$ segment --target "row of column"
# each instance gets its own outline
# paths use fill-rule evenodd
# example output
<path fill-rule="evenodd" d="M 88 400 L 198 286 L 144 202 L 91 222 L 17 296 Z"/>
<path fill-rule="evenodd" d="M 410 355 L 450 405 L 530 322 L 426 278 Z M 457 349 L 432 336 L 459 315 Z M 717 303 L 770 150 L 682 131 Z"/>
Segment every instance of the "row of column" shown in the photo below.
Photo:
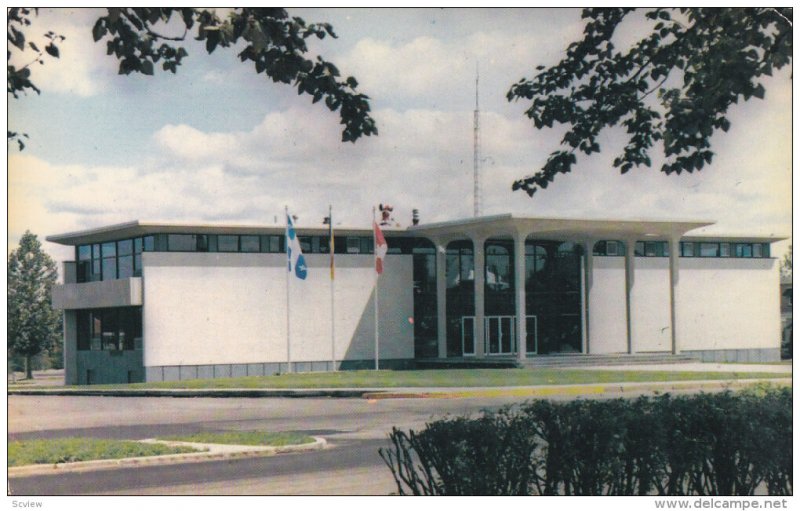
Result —
<path fill-rule="evenodd" d="M 516 332 L 517 336 L 517 358 L 525 360 L 526 354 L 527 324 L 526 320 L 525 259 L 525 243 L 528 235 L 517 233 L 513 236 L 514 255 Z M 489 236 L 469 236 L 473 243 L 474 265 L 474 284 L 475 314 L 474 329 L 475 357 L 485 357 L 485 335 L 485 305 L 484 300 L 485 278 L 485 258 L 484 245 Z M 446 269 L 446 251 L 448 243 L 458 238 L 434 239 L 436 247 L 436 272 L 438 329 L 438 358 L 447 358 Z M 589 295 L 593 281 L 593 250 L 596 239 L 583 239 L 575 242 L 583 247 L 584 254 L 582 269 L 582 315 L 581 319 L 583 352 L 590 353 L 590 318 Z M 631 296 L 634 284 L 635 266 L 635 250 L 636 238 L 623 239 L 626 248 L 625 261 L 625 280 L 626 326 L 628 353 L 635 353 L 632 328 L 632 307 Z M 671 352 L 679 353 L 676 328 L 676 307 L 678 275 L 679 237 L 673 237 L 668 242 L 669 254 Z"/>

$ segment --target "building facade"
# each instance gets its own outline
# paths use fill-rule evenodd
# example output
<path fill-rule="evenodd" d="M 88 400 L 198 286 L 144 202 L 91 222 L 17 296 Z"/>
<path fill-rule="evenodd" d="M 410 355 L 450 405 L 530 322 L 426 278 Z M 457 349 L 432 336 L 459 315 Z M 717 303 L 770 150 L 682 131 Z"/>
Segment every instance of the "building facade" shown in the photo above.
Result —
<path fill-rule="evenodd" d="M 64 283 L 53 290 L 53 305 L 64 311 L 65 380 L 69 384 L 115 383 L 274 374 L 288 372 L 375 367 L 375 289 L 379 304 L 377 318 L 381 368 L 413 367 L 416 360 L 470 357 L 530 357 L 571 354 L 685 353 L 706 361 L 779 361 L 781 335 L 778 261 L 770 256 L 770 245 L 780 237 L 693 237 L 690 232 L 712 222 L 598 220 L 535 218 L 499 215 L 383 230 L 390 250 L 376 288 L 372 234 L 370 229 L 337 229 L 333 248 L 326 228 L 296 228 L 309 269 L 307 280 L 287 279 L 284 231 L 283 227 L 134 222 L 48 237 L 48 241 L 75 246 L 75 260 L 64 263 Z M 329 269 L 331 248 L 335 257 L 335 280 Z"/>

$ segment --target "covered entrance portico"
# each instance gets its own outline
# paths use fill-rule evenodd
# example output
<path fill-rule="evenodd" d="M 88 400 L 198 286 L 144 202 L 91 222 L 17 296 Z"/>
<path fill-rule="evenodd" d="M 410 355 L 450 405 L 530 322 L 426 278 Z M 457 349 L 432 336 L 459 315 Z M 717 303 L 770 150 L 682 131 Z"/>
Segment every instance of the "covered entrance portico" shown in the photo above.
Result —
<path fill-rule="evenodd" d="M 686 231 L 709 224 L 703 222 L 628 221 L 524 218 L 507 214 L 416 226 L 408 229 L 430 239 L 436 246 L 436 277 L 438 321 L 438 357 L 503 358 L 514 357 L 521 359 L 537 355 L 575 353 L 593 353 L 590 331 L 590 293 L 593 277 L 593 250 L 596 242 L 603 240 L 620 240 L 625 250 L 625 294 L 605 299 L 625 301 L 624 327 L 627 339 L 627 353 L 635 353 L 631 322 L 631 292 L 634 281 L 634 246 L 638 240 L 662 240 L 669 244 L 669 294 L 671 353 L 679 352 L 675 327 L 675 295 L 678 272 L 677 263 L 679 239 Z"/>

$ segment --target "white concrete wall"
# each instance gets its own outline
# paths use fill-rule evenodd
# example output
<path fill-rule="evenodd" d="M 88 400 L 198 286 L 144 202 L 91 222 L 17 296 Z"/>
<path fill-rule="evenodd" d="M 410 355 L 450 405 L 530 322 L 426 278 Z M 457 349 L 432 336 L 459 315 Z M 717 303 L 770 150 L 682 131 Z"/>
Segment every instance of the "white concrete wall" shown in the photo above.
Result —
<path fill-rule="evenodd" d="M 772 259 L 681 258 L 680 263 L 676 315 L 679 350 L 697 350 L 779 348 L 780 343 L 779 284 L 778 260 Z"/>
<path fill-rule="evenodd" d="M 631 292 L 632 342 L 634 353 L 651 352 L 668 352 L 672 350 L 670 307 L 669 259 L 664 257 L 636 257 L 634 263 L 634 282 Z"/>
<path fill-rule="evenodd" d="M 231 364 L 286 361 L 286 260 L 284 254 L 144 253 L 143 258 L 144 306 L 144 366 Z M 373 359 L 374 313 L 372 297 L 374 286 L 373 256 L 369 255 L 343 255 L 336 255 L 336 358 L 350 360 Z M 327 255 L 307 254 L 306 259 L 310 273 L 305 281 L 291 280 L 291 315 L 292 361 L 326 361 L 331 359 L 330 284 Z M 386 269 L 381 278 L 379 295 L 381 359 L 413 358 L 413 326 L 407 319 L 413 315 L 412 256 L 389 255 L 385 264 Z"/>
<path fill-rule="evenodd" d="M 610 257 L 594 256 L 592 264 L 592 285 L 589 291 L 589 353 L 594 354 L 617 353 L 627 353 L 627 322 L 625 296 L 625 257 Z"/>

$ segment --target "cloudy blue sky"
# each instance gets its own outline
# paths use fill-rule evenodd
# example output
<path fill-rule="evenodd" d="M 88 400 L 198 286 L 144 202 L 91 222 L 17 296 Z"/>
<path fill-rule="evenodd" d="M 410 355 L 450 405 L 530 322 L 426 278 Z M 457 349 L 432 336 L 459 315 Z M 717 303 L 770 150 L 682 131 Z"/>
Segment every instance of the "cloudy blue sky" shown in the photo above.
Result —
<path fill-rule="evenodd" d="M 512 180 L 535 172 L 558 145 L 559 131 L 537 131 L 522 114 L 527 105 L 505 101 L 509 85 L 532 74 L 536 65 L 557 63 L 567 45 L 581 35 L 580 10 L 406 9 L 289 9 L 291 15 L 331 23 L 340 38 L 313 42 L 311 48 L 359 80 L 361 91 L 369 95 L 380 135 L 342 145 L 337 116 L 286 86 L 272 83 L 235 58 L 235 52 L 222 49 L 209 56 L 192 42 L 186 44 L 190 54 L 176 75 L 118 77 L 116 60 L 105 55 L 105 45 L 92 43 L 91 26 L 99 11 L 43 9 L 29 33 L 36 34 L 51 30 L 65 35 L 60 58 L 36 67 L 33 79 L 43 92 L 8 102 L 9 128 L 27 132 L 31 137 L 24 152 L 9 146 L 9 249 L 26 229 L 43 236 L 137 219 L 272 224 L 286 205 L 299 217 L 298 226 L 318 225 L 332 203 L 338 224 L 368 227 L 374 203 L 393 203 L 398 222 L 409 224 L 412 208 L 419 208 L 423 222 L 461 218 L 472 215 L 472 112 L 474 108 L 476 62 L 480 67 L 484 213 L 597 218 L 668 218 L 717 220 L 707 232 L 791 235 L 791 81 L 788 69 L 767 80 L 767 98 L 738 105 L 731 114 L 732 130 L 713 137 L 714 164 L 693 175 L 664 176 L 654 168 L 640 168 L 622 177 L 610 164 L 621 145 L 617 132 L 609 131 L 601 138 L 602 154 L 580 159 L 576 169 L 533 197 L 511 190 Z M 47 243 L 45 248 L 59 260 L 72 259 L 72 251 Z M 634 22 L 620 38 L 632 37 L 638 28 Z"/>

